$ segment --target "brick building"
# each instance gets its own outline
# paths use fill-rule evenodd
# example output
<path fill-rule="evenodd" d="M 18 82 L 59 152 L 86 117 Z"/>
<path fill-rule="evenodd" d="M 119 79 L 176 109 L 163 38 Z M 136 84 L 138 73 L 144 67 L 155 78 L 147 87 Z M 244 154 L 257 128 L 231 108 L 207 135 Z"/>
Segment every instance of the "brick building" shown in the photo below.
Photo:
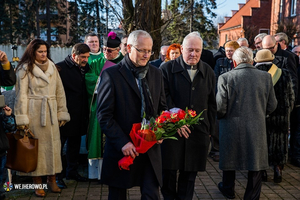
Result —
<path fill-rule="evenodd" d="M 245 0 L 245 4 L 239 4 L 239 10 L 232 10 L 232 17 L 224 17 L 224 23 L 218 23 L 219 41 L 219 45 L 222 46 L 226 41 L 231 40 L 236 40 L 241 37 L 247 38 L 251 47 L 253 47 L 253 40 L 256 35 L 260 33 L 266 33 L 272 35 L 279 31 L 286 32 L 290 38 L 290 45 L 300 44 L 300 31 L 298 23 L 300 19 L 300 0 Z"/>

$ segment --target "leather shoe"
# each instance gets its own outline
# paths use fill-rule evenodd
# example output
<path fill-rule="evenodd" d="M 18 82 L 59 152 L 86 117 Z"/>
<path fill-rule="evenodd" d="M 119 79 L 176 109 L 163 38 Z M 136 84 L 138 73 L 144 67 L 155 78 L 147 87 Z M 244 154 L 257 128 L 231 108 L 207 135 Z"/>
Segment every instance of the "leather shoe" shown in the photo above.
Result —
<path fill-rule="evenodd" d="M 213 157 L 213 161 L 218 162 L 219 162 L 219 155 L 215 154 Z"/>
<path fill-rule="evenodd" d="M 278 166 L 274 166 L 274 179 L 273 179 L 275 183 L 279 183 L 282 182 L 282 171 L 280 167 L 281 166 L 276 165 Z"/>
<path fill-rule="evenodd" d="M 227 193 L 223 187 L 223 182 L 221 182 L 218 184 L 218 188 L 219 190 L 223 195 L 224 196 L 229 199 L 234 199 L 235 198 L 235 194 L 234 193 L 232 194 Z"/>
<path fill-rule="evenodd" d="M 66 189 L 67 187 L 67 186 L 63 180 L 62 179 L 58 179 L 56 180 L 57 186 L 61 189 Z"/>
<path fill-rule="evenodd" d="M 87 180 L 87 178 L 83 177 L 79 174 L 78 173 L 74 176 L 67 176 L 66 179 L 68 180 L 72 179 L 70 180 L 76 180 L 78 182 L 86 182 Z"/>

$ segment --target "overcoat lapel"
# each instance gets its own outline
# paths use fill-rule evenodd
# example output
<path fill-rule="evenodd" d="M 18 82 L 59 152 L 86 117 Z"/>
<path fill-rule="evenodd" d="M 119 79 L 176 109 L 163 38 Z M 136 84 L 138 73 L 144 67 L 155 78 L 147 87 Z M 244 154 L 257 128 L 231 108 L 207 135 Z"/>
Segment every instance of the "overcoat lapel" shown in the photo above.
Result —
<path fill-rule="evenodd" d="M 184 64 L 180 62 L 183 62 L 181 57 L 183 56 L 181 56 L 175 60 L 177 61 L 173 63 L 172 72 L 173 73 L 181 73 L 190 84 L 191 82 L 191 80 L 189 75 L 187 71 L 188 70 L 186 70 L 181 66 L 184 66 Z M 179 62 L 179 64 L 175 64 L 178 62 Z"/>
<path fill-rule="evenodd" d="M 123 65 L 119 70 L 122 75 L 126 81 L 135 92 L 138 96 L 140 99 L 141 97 L 138 87 L 136 80 L 131 71 L 126 68 L 127 67 Z"/>

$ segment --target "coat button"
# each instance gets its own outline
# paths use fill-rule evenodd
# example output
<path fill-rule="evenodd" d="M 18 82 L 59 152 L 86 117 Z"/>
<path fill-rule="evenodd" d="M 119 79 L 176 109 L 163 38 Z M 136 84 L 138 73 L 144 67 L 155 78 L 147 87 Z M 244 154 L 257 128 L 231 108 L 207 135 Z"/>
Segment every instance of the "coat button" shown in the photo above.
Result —
<path fill-rule="evenodd" d="M 192 108 L 195 106 L 191 105 L 191 109 Z"/>
<path fill-rule="evenodd" d="M 192 90 L 195 90 L 195 87 L 192 87 Z"/>

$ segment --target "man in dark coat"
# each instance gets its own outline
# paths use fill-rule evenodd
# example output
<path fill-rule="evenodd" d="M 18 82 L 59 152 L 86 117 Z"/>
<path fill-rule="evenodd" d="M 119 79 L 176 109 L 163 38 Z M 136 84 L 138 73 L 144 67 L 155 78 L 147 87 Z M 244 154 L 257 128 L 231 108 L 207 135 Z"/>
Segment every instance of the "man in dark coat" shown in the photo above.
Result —
<path fill-rule="evenodd" d="M 189 108 L 194 110 L 198 113 L 206 109 L 203 115 L 204 120 L 198 125 L 194 125 L 188 139 L 181 137 L 180 132 L 177 136 L 178 140 L 165 140 L 162 145 L 163 171 L 163 182 L 162 193 L 165 200 L 174 199 L 192 199 L 193 195 L 195 179 L 198 171 L 205 171 L 209 145 L 210 143 L 210 135 L 214 132 L 216 113 L 215 88 L 215 77 L 214 72 L 209 65 L 200 60 L 203 45 L 203 41 L 198 32 L 192 32 L 184 38 L 182 45 L 182 55 L 174 60 L 168 62 L 161 66 L 164 78 L 164 84 L 168 107 L 170 109 L 175 107 L 183 109 Z M 178 187 L 176 192 L 176 184 L 177 170 L 179 170 Z"/>
<path fill-rule="evenodd" d="M 147 118 L 152 116 L 155 117 L 162 111 L 167 109 L 163 85 L 163 77 L 161 71 L 148 63 L 149 59 L 152 54 L 152 50 L 153 42 L 151 36 L 146 32 L 141 30 L 137 30 L 130 33 L 127 43 L 127 48 L 128 52 L 120 63 L 104 70 L 101 76 L 97 92 L 97 100 L 98 104 L 97 109 L 97 117 L 101 128 L 106 136 L 106 141 L 104 151 L 101 181 L 109 186 L 109 200 L 126 200 L 126 189 L 135 186 L 141 186 L 141 199 L 159 199 L 159 188 L 162 184 L 162 170 L 160 145 L 156 144 L 144 154 L 138 154 L 131 140 L 129 134 L 134 123 L 141 123 L 144 112 Z M 129 170 L 120 170 L 117 162 L 125 156 L 131 156 L 135 158 Z"/>
<path fill-rule="evenodd" d="M 225 197 L 231 199 L 235 198 L 234 187 L 235 189 L 235 170 L 248 170 L 248 181 L 245 193 L 243 199 L 248 200 L 259 199 L 262 185 L 262 170 L 268 169 L 268 156 L 266 126 L 266 116 L 276 109 L 277 101 L 273 87 L 271 75 L 261 71 L 253 67 L 253 54 L 251 49 L 244 47 L 237 49 L 233 55 L 234 69 L 220 76 L 218 81 L 217 106 L 218 119 L 220 119 L 219 127 L 220 133 L 220 161 L 219 166 L 223 173 L 222 181 L 218 185 L 219 189 Z M 252 83 L 255 79 L 255 84 Z"/>
<path fill-rule="evenodd" d="M 293 88 L 295 96 L 297 99 L 298 89 L 298 81 L 297 68 L 298 64 L 296 62 L 294 55 L 291 54 L 291 53 L 281 49 L 280 45 L 277 43 L 275 37 L 270 35 L 268 35 L 264 37 L 262 41 L 262 45 L 264 49 L 269 49 L 275 56 L 275 60 L 274 58 L 273 62 L 277 67 L 282 68 L 288 69 L 291 75 L 293 83 Z"/>
<path fill-rule="evenodd" d="M 72 49 L 72 54 L 67 56 L 64 61 L 57 63 L 57 64 L 66 95 L 67 104 L 68 112 L 70 113 L 71 121 L 64 126 L 60 127 L 62 153 L 65 142 L 67 142 L 66 155 L 67 163 L 67 167 L 63 165 L 63 171 L 66 171 L 66 179 L 73 179 L 79 181 L 86 181 L 87 179 L 78 174 L 77 167 L 78 169 L 78 161 L 80 149 L 81 140 L 81 136 L 87 134 L 88 116 L 89 112 L 87 94 L 85 80 L 85 75 L 89 69 L 88 61 L 90 49 L 87 44 L 79 43 L 74 45 Z M 57 183 L 60 188 L 66 188 L 66 186 L 62 179 L 65 173 L 61 173 L 57 178 Z"/>

